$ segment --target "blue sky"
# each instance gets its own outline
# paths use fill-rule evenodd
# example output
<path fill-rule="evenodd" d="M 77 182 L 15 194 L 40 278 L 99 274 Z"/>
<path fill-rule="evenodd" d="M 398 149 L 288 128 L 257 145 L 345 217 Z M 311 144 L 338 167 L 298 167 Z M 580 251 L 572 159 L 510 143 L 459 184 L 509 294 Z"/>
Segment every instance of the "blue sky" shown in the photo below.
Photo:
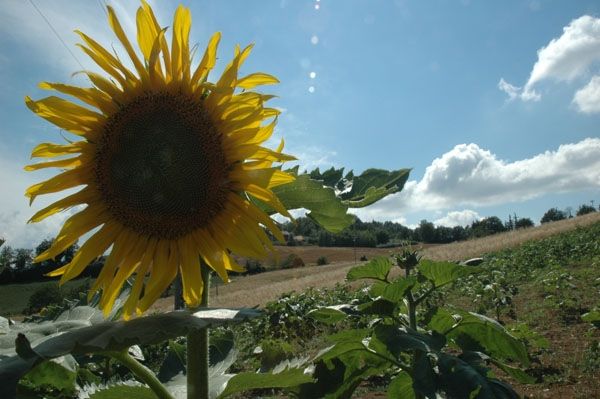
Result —
<path fill-rule="evenodd" d="M 311 0 L 215 1 L 183 1 L 193 12 L 192 42 L 202 50 L 213 31 L 222 31 L 217 74 L 230 57 L 236 43 L 256 45 L 242 72 L 265 71 L 278 77 L 282 83 L 262 90 L 280 96 L 273 104 L 282 110 L 276 134 L 286 140 L 287 152 L 297 155 L 303 168 L 339 166 L 359 172 L 370 167 L 390 169 L 414 168 L 405 191 L 357 213 L 362 219 L 393 220 L 412 226 L 424 218 L 442 224 L 468 223 L 475 218 L 496 215 L 505 220 L 514 212 L 537 222 L 549 207 L 565 208 L 600 200 L 600 6 L 597 1 L 503 1 L 449 0 L 445 1 Z M 66 214 L 37 225 L 24 224 L 32 213 L 56 197 L 47 198 L 29 208 L 23 193 L 26 187 L 52 175 L 45 172 L 26 173 L 22 170 L 35 143 L 61 140 L 61 131 L 32 114 L 24 105 L 25 94 L 37 98 L 49 95 L 36 88 L 39 81 L 59 81 L 81 85 L 90 84 L 74 72 L 83 68 L 98 70 L 75 46 L 78 37 L 71 31 L 78 29 L 123 53 L 109 28 L 100 0 L 73 1 L 63 0 L 33 1 L 71 51 L 71 55 L 29 1 L 8 0 L 0 10 L 0 178 L 4 190 L 0 200 L 0 233 L 12 246 L 28 246 L 56 233 Z M 134 37 L 136 1 L 105 1 L 114 6 L 130 36 Z M 152 1 L 161 25 L 171 25 L 172 14 L 178 2 Z"/>

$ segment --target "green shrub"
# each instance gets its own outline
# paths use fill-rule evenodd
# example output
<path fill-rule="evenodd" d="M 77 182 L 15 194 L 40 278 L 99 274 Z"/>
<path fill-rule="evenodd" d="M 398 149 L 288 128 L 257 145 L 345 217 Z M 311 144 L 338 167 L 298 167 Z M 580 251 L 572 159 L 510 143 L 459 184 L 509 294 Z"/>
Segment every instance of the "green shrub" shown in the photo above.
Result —
<path fill-rule="evenodd" d="M 261 371 L 265 372 L 272 369 L 284 360 L 294 358 L 294 349 L 288 342 L 277 339 L 266 339 L 261 342 L 260 346 L 255 349 L 255 353 L 259 355 L 261 366 Z"/>
<path fill-rule="evenodd" d="M 329 264 L 329 263 L 328 259 L 324 256 L 320 256 L 317 260 L 317 265 L 325 265 Z"/>
<path fill-rule="evenodd" d="M 33 293 L 29 299 L 27 308 L 24 313 L 36 313 L 49 305 L 57 304 L 61 304 L 65 296 L 58 286 L 58 284 L 49 284 L 43 286 L 39 288 Z"/>
<path fill-rule="evenodd" d="M 253 259 L 248 259 L 245 264 L 246 272 L 249 274 L 257 274 L 265 271 L 265 269 L 262 265 L 261 262 Z"/>
<path fill-rule="evenodd" d="M 296 254 L 289 254 L 287 258 L 280 263 L 280 268 L 285 269 L 303 267 L 305 266 L 305 264 L 301 257 Z"/>

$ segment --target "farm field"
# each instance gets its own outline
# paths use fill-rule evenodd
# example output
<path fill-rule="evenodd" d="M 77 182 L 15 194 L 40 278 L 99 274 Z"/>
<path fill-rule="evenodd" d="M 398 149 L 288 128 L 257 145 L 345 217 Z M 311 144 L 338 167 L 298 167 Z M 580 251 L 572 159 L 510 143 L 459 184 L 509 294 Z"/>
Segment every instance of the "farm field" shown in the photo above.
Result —
<path fill-rule="evenodd" d="M 217 279 L 213 279 L 213 286 L 211 290 L 211 306 L 239 306 L 243 303 L 251 306 L 262 305 L 277 298 L 283 293 L 302 290 L 311 287 L 319 288 L 330 287 L 343 282 L 349 269 L 355 265 L 354 248 L 325 248 L 316 246 L 292 247 L 278 246 L 274 258 L 283 259 L 292 253 L 301 257 L 307 266 L 301 268 L 271 271 L 255 275 L 240 277 L 234 277 L 231 283 L 224 285 Z M 424 245 L 421 253 L 426 258 L 436 260 L 464 260 L 507 248 L 512 248 L 528 241 L 540 239 L 595 223 L 600 222 L 600 213 L 595 213 L 552 223 L 528 229 L 513 231 L 467 241 L 448 244 Z M 386 256 L 398 251 L 398 248 L 356 248 L 357 260 L 363 255 L 370 259 L 376 256 Z M 153 307 L 157 310 L 170 310 L 173 305 L 173 297 L 159 299 Z M 321 256 L 325 256 L 331 264 L 316 267 L 317 259 Z M 265 265 L 269 265 L 270 260 L 266 260 Z M 421 248 L 415 245 L 415 249 Z"/>
<path fill-rule="evenodd" d="M 600 329 L 583 320 L 582 316 L 600 305 L 600 214 L 586 216 L 533 228 L 460 243 L 423 247 L 421 253 L 427 258 L 439 260 L 457 260 L 483 256 L 484 261 L 479 272 L 442 290 L 441 296 L 426 306 L 453 306 L 485 315 L 502 323 L 509 332 L 525 343 L 532 362 L 525 370 L 534 382 L 526 385 L 495 369 L 498 378 L 509 382 L 521 396 L 529 398 L 600 398 Z M 334 326 L 324 326 L 306 317 L 307 312 L 316 307 L 365 300 L 364 283 L 343 284 L 348 271 L 355 266 L 353 248 L 277 247 L 281 258 L 293 253 L 303 258 L 308 266 L 291 269 L 274 270 L 255 275 L 234 277 L 230 284 L 224 285 L 215 278 L 211 291 L 211 307 L 262 307 L 265 313 L 258 320 L 232 328 L 239 355 L 233 367 L 235 372 L 254 371 L 263 363 L 253 352 L 257 345 L 276 345 L 284 358 L 313 356 L 327 344 L 327 334 L 352 329 L 347 322 Z M 40 287 L 51 283 L 0 286 L 0 301 L 6 314 L 14 314 L 26 307 L 28 295 Z M 362 383 L 352 397 L 369 399 L 385 397 L 391 375 L 381 375 Z M 400 249 L 373 249 L 357 248 L 357 257 L 365 256 L 370 260 L 379 255 L 388 255 Z M 159 299 L 150 312 L 158 312 L 172 310 L 173 297 Z M 271 397 L 269 392 L 250 392 L 238 398 Z M 320 267 L 315 264 L 318 256 L 326 256 L 331 263 Z M 165 348 L 145 348 L 149 357 L 155 356 Z M 66 285 L 69 290 L 87 282 L 84 278 Z M 398 276 L 401 270 L 395 267 L 390 275 Z M 224 332 L 216 328 L 213 332 L 217 338 Z"/>
<path fill-rule="evenodd" d="M 600 304 L 600 224 L 597 216 L 528 231 L 475 241 L 428 248 L 422 252 L 426 255 L 454 246 L 463 250 L 461 258 L 486 254 L 483 273 L 446 290 L 447 304 L 484 314 L 499 321 L 512 333 L 526 342 L 533 364 L 526 370 L 536 381 L 531 384 L 522 384 L 498 371 L 499 378 L 509 381 L 524 398 L 600 398 L 600 388 L 597 383 L 600 378 L 600 330 L 580 317 Z M 347 260 L 324 266 L 309 266 L 297 269 L 275 271 L 252 276 L 238 278 L 228 286 L 218 285 L 218 297 L 214 286 L 211 292 L 212 306 L 264 305 L 271 316 L 283 312 L 293 319 L 301 316 L 292 312 L 297 307 L 304 309 L 303 303 L 314 296 L 329 298 L 339 295 L 340 287 L 321 292 L 307 287 L 333 287 L 344 280 L 346 274 L 355 264 Z M 360 398 L 385 397 L 385 383 L 376 382 L 361 385 L 353 397 Z M 295 348 L 301 355 L 310 354 L 312 349 L 322 344 L 323 337 L 316 333 L 313 338 L 297 341 Z M 476 248 L 497 248 L 500 243 L 511 243 L 508 249 L 476 252 Z M 172 301 L 165 297 L 159 306 L 166 310 L 172 306 Z M 269 302 L 290 291 L 298 293 L 285 296 L 285 301 Z M 495 295 L 486 298 L 487 285 L 493 286 Z M 283 321 L 283 326 L 279 325 L 273 334 L 281 334 L 280 329 L 286 329 Z"/>

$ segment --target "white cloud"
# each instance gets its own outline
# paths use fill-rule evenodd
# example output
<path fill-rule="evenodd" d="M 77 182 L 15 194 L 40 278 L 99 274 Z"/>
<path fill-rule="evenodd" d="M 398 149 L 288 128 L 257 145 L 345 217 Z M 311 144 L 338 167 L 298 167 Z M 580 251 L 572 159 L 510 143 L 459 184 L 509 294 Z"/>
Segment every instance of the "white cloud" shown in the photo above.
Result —
<path fill-rule="evenodd" d="M 498 88 L 509 96 L 509 100 L 514 100 L 517 96 L 518 98 L 521 88 L 517 87 L 507 82 L 502 78 L 501 78 L 498 84 Z"/>
<path fill-rule="evenodd" d="M 469 225 L 474 221 L 483 219 L 475 210 L 465 209 L 461 211 L 453 211 L 449 212 L 443 217 L 435 220 L 434 224 L 438 226 L 445 226 L 450 227 L 461 226 L 465 226 Z"/>
<path fill-rule="evenodd" d="M 573 100 L 573 102 L 579 112 L 591 114 L 592 113 L 600 113 L 600 76 L 594 76 L 587 85 L 582 88 L 575 93 Z"/>
<path fill-rule="evenodd" d="M 54 67 L 63 72 L 69 74 L 82 69 L 79 63 L 87 70 L 101 71 L 75 44 L 81 42 L 80 37 L 72 31 L 78 29 L 90 36 L 107 48 L 116 51 L 123 63 L 131 69 L 132 65 L 108 24 L 106 12 L 99 1 L 82 1 L 56 0 L 51 3 L 38 1 L 33 2 L 51 25 L 52 30 L 37 10 L 27 1 L 13 1 L 3 2 L 0 17 L 0 33 L 16 46 L 27 49 L 39 59 L 44 60 L 43 65 Z M 113 7 L 126 34 L 133 41 L 136 37 L 135 15 L 140 2 L 127 2 L 105 1 Z M 165 26 L 171 25 L 171 15 L 166 11 L 165 2 L 150 1 L 160 23 Z M 52 29 L 53 28 L 61 39 L 59 41 Z M 67 45 L 67 49 L 61 40 Z M 69 49 L 75 58 L 69 53 Z"/>
<path fill-rule="evenodd" d="M 42 239 L 55 236 L 64 222 L 75 210 L 73 209 L 69 212 L 63 212 L 52 216 L 39 223 L 26 224 L 30 217 L 38 210 L 64 195 L 44 196 L 37 199 L 30 208 L 28 200 L 24 195 L 26 188 L 51 176 L 51 174 L 25 172 L 22 168 L 28 160 L 15 160 L 8 157 L 9 152 L 4 149 L 0 148 L 0 178 L 4 195 L 0 195 L 0 237 L 6 239 L 6 244 L 15 247 L 31 248 L 38 244 Z"/>
<path fill-rule="evenodd" d="M 577 143 L 560 145 L 556 151 L 547 151 L 527 159 L 510 162 L 499 159 L 493 153 L 474 144 L 461 144 L 436 159 L 427 168 L 421 181 L 409 180 L 402 192 L 388 197 L 368 208 L 356 211 L 363 220 L 389 220 L 426 211 L 455 209 L 460 206 L 478 207 L 523 201 L 552 193 L 566 192 L 600 187 L 600 138 L 588 138 Z"/>
<path fill-rule="evenodd" d="M 590 68 L 600 61 L 600 19 L 585 15 L 572 21 L 564 28 L 561 36 L 553 39 L 544 47 L 538 50 L 538 59 L 533 67 L 528 80 L 522 89 L 515 86 L 501 79 L 498 85 L 499 89 L 506 92 L 510 99 L 519 98 L 524 101 L 538 101 L 542 96 L 535 90 L 535 86 L 541 82 L 549 79 L 559 81 L 572 81 L 578 78 L 584 77 L 590 73 Z"/>

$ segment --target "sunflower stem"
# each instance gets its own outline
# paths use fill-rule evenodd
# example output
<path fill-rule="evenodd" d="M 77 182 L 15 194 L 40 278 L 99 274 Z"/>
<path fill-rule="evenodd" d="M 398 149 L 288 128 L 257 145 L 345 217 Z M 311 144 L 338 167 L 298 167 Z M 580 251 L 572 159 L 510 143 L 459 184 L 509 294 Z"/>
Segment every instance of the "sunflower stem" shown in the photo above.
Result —
<path fill-rule="evenodd" d="M 104 354 L 115 359 L 125 366 L 139 379 L 148 385 L 159 399 L 174 399 L 174 398 L 161 383 L 153 372 L 135 359 L 125 350 L 123 351 L 117 351 L 105 352 Z"/>
<path fill-rule="evenodd" d="M 187 337 L 187 399 L 209 399 L 209 328 L 204 328 L 199 330 L 190 332 Z M 210 272 L 208 266 L 202 261 L 201 268 L 204 285 L 202 295 L 202 301 L 199 307 L 203 308 L 208 307 L 210 282 Z"/>
<path fill-rule="evenodd" d="M 173 284 L 174 292 L 174 310 L 180 310 L 185 308 L 185 303 L 183 297 L 183 291 L 182 284 L 181 275 L 179 272 Z"/>

